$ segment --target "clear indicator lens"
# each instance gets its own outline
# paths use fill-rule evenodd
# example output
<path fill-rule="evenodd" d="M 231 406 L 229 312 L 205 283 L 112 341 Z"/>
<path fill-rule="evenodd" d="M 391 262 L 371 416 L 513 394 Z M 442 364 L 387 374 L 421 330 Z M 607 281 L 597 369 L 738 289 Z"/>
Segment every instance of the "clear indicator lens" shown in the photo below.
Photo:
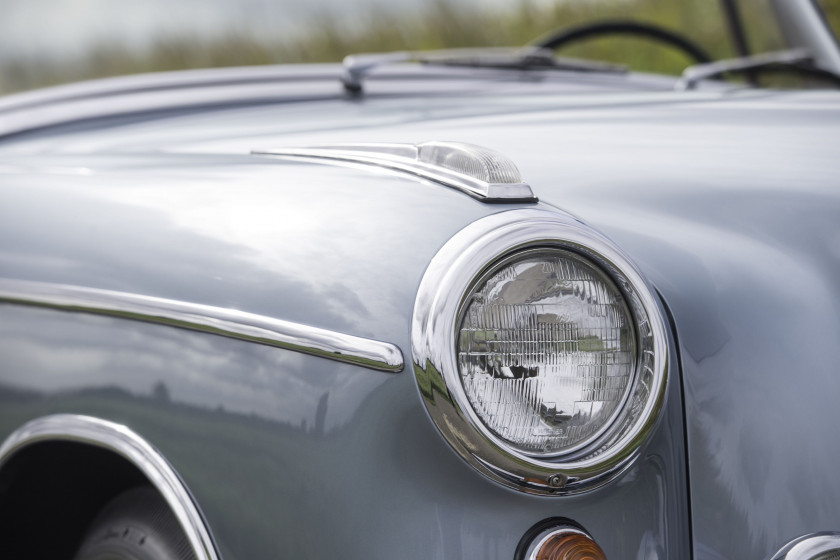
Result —
<path fill-rule="evenodd" d="M 632 319 L 621 292 L 601 270 L 578 254 L 558 249 L 532 249 L 505 260 L 481 280 L 467 300 L 462 315 L 457 344 L 460 376 L 467 397 L 475 412 L 486 427 L 516 449 L 531 456 L 550 456 L 574 451 L 588 444 L 604 432 L 619 413 L 630 389 L 636 362 L 636 346 Z"/>
<path fill-rule="evenodd" d="M 418 159 L 423 162 L 443 167 L 489 183 L 518 183 L 522 180 L 519 171 L 511 161 L 503 155 L 483 147 L 459 143 L 430 142 L 418 145 Z"/>

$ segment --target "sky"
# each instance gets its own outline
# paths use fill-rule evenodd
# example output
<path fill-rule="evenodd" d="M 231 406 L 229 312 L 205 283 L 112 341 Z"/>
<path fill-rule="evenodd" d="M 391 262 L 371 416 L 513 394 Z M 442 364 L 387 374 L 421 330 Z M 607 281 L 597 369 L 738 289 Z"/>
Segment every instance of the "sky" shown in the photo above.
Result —
<path fill-rule="evenodd" d="M 351 25 L 358 14 L 378 10 L 409 13 L 421 10 L 429 0 L 0 0 L 0 60 L 13 58 L 46 57 L 57 59 L 78 57 L 97 44 L 119 42 L 133 48 L 142 48 L 157 37 L 176 34 L 206 36 L 233 30 L 246 29 L 251 33 L 269 36 L 280 33 L 297 33 L 305 30 L 310 21 L 327 12 Z M 487 8 L 502 8 L 508 0 L 449 0 L 456 4 L 467 5 L 472 4 Z"/>

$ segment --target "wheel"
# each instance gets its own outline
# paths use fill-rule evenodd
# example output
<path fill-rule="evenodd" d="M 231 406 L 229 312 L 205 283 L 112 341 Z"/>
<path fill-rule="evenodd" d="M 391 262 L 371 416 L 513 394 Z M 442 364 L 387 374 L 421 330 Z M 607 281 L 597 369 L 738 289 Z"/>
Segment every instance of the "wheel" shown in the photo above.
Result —
<path fill-rule="evenodd" d="M 175 516 L 159 493 L 149 486 L 140 486 L 124 492 L 105 505 L 91 524 L 75 556 L 75 560 L 195 560 L 195 555 Z"/>

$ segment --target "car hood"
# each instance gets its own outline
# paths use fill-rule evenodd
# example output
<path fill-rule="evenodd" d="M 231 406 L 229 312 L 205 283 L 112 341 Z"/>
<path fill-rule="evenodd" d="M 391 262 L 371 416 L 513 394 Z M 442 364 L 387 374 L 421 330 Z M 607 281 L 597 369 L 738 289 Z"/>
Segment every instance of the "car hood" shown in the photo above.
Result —
<path fill-rule="evenodd" d="M 516 205 L 486 205 L 439 185 L 372 168 L 286 161 L 249 154 L 254 149 L 365 141 L 384 142 L 460 141 L 485 146 L 510 156 L 543 205 L 567 210 L 608 235 L 638 263 L 671 312 L 682 361 L 696 558 L 764 558 L 795 536 L 840 525 L 840 488 L 818 484 L 832 479 L 840 457 L 833 430 L 840 422 L 840 375 L 840 167 L 836 143 L 840 114 L 840 94 L 749 91 L 674 92 L 643 88 L 495 82 L 416 95 L 417 83 L 385 82 L 362 97 L 348 98 L 337 92 L 321 99 L 167 114 L 72 126 L 7 140 L 0 147 L 2 181 L 0 275 L 113 289 L 236 308 L 391 342 L 408 351 L 408 328 L 416 288 L 431 257 L 458 229 L 481 217 Z"/>

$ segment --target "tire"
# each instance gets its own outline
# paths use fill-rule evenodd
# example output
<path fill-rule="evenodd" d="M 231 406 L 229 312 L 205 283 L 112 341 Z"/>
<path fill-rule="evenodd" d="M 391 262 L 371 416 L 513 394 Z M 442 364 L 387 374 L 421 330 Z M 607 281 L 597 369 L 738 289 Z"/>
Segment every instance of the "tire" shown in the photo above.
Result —
<path fill-rule="evenodd" d="M 124 492 L 105 505 L 91 524 L 73 560 L 196 560 L 195 555 L 175 516 L 159 493 L 149 486 L 141 486 Z"/>

